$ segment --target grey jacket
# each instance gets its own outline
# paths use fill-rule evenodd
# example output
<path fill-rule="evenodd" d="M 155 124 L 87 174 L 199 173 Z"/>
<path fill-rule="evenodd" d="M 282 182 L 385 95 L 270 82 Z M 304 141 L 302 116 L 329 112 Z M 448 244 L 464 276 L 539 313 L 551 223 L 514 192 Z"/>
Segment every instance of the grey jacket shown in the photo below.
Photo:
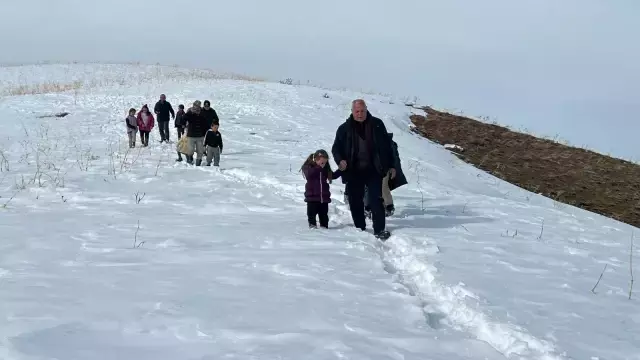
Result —
<path fill-rule="evenodd" d="M 135 116 L 131 115 L 130 115 L 125 119 L 127 126 L 127 133 L 136 132 L 137 132 L 137 119 Z"/>

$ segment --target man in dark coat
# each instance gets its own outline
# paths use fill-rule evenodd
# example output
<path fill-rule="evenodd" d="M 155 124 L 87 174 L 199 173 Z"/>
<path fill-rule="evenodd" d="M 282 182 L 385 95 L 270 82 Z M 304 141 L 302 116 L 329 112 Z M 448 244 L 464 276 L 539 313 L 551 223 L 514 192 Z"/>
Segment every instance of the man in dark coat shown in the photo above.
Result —
<path fill-rule="evenodd" d="M 166 95 L 161 93 L 160 100 L 154 105 L 154 112 L 157 118 L 158 126 L 161 138 L 160 143 L 165 141 L 168 143 L 170 142 L 170 138 L 169 125 L 170 116 L 175 119 L 175 113 L 173 108 L 171 104 L 166 100 Z"/>
<path fill-rule="evenodd" d="M 391 144 L 395 160 L 396 177 L 392 179 L 388 173 L 383 179 L 382 195 L 386 216 L 391 216 L 395 212 L 395 208 L 391 191 L 404 185 L 408 184 L 407 180 L 402 170 L 397 143 L 393 139 L 393 133 L 388 133 Z M 365 217 L 371 217 L 371 211 L 369 206 L 367 197 L 368 189 L 365 189 L 364 203 L 365 205 Z"/>
<path fill-rule="evenodd" d="M 215 109 L 212 108 L 209 100 L 205 100 L 203 103 L 203 107 L 201 111 L 203 116 L 204 116 L 207 121 L 207 127 L 208 129 L 215 123 L 219 125 L 219 119 Z"/>
<path fill-rule="evenodd" d="M 196 166 L 200 166 L 205 151 L 204 144 L 204 138 L 208 129 L 206 118 L 202 115 L 201 101 L 195 100 L 193 105 L 185 114 L 183 118 L 186 124 L 186 133 L 189 150 L 189 154 L 187 154 L 187 163 L 193 164 L 193 153 L 196 152 L 197 154 Z"/>
<path fill-rule="evenodd" d="M 395 165 L 395 159 L 386 128 L 382 120 L 371 115 L 367 109 L 365 101 L 361 99 L 352 101 L 352 115 L 337 129 L 332 151 L 333 156 L 343 174 L 342 178 L 347 188 L 351 214 L 355 227 L 364 231 L 366 227 L 363 198 L 366 185 L 368 189 L 368 201 L 371 206 L 374 235 L 380 239 L 385 240 L 391 235 L 385 228 L 385 215 L 382 198 L 382 180 L 388 172 L 393 180 L 396 176 Z"/>

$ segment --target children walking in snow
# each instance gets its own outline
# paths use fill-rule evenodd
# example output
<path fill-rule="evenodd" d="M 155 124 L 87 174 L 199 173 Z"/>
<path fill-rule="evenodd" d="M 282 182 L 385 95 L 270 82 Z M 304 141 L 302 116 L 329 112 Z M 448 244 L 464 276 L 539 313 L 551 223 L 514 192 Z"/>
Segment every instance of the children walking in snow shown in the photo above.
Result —
<path fill-rule="evenodd" d="M 135 148 L 136 139 L 138 127 L 137 125 L 136 110 L 135 108 L 130 108 L 127 118 L 125 120 L 127 127 L 127 132 L 129 140 L 129 148 Z"/>
<path fill-rule="evenodd" d="M 310 228 L 317 228 L 316 217 L 319 217 L 320 226 L 324 228 L 328 228 L 329 219 L 328 216 L 328 206 L 331 201 L 330 184 L 332 180 L 339 178 L 343 173 L 339 170 L 333 172 L 328 162 L 329 158 L 328 153 L 324 150 L 320 149 L 308 156 L 301 168 L 306 180 L 305 191 L 305 201 L 307 204 L 307 211 L 308 223 Z"/>
<path fill-rule="evenodd" d="M 144 147 L 148 146 L 149 137 L 149 133 L 150 133 L 154 126 L 154 117 L 148 108 L 148 104 L 144 104 L 137 116 L 137 124 L 139 129 L 141 141 Z"/>
<path fill-rule="evenodd" d="M 204 138 L 204 142 L 206 154 L 207 166 L 211 166 L 212 158 L 214 162 L 214 166 L 219 166 L 220 156 L 222 152 L 223 148 L 223 143 L 221 135 L 218 129 L 220 124 L 213 122 L 210 129 L 206 133 Z"/>

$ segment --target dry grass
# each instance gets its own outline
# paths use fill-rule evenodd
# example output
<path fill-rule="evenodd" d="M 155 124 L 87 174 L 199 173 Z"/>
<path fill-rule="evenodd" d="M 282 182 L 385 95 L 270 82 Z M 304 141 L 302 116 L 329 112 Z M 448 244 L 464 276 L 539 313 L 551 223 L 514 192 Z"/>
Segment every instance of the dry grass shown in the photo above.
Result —
<path fill-rule="evenodd" d="M 568 146 L 548 139 L 543 139 L 510 130 L 505 127 L 487 123 L 425 107 L 426 117 L 421 115 L 411 115 L 411 121 L 415 126 L 414 131 L 439 144 L 454 144 L 462 147 L 465 151 L 456 153 L 463 160 L 497 177 L 530 191 L 544 195 L 557 201 L 578 207 L 636 226 L 640 226 L 640 166 L 631 162 L 604 155 L 585 149 Z"/>
<path fill-rule="evenodd" d="M 222 73 L 206 69 L 199 69 L 181 68 L 177 66 L 147 65 L 138 63 L 122 64 L 90 63 L 79 65 L 97 66 L 99 70 L 113 66 L 113 72 L 104 77 L 94 78 L 89 77 L 68 83 L 61 81 L 49 81 L 44 83 L 26 84 L 6 84 L 4 88 L 0 88 L 0 96 L 14 96 L 59 93 L 70 91 L 87 90 L 116 85 L 123 86 L 144 83 L 150 83 L 160 80 L 169 80 L 181 82 L 202 81 L 234 80 L 252 82 L 264 82 L 269 80 L 264 78 L 228 72 Z M 0 67 L 8 67 L 21 66 L 17 64 L 10 65 L 5 64 Z M 48 63 L 32 64 L 33 66 L 52 65 Z"/>
<path fill-rule="evenodd" d="M 67 83 L 47 82 L 39 84 L 20 85 L 13 87 L 8 88 L 3 90 L 1 94 L 3 96 L 10 96 L 31 95 L 55 93 L 60 93 L 73 90 L 77 90 L 83 86 L 83 83 L 80 81 L 76 81 L 71 83 Z"/>

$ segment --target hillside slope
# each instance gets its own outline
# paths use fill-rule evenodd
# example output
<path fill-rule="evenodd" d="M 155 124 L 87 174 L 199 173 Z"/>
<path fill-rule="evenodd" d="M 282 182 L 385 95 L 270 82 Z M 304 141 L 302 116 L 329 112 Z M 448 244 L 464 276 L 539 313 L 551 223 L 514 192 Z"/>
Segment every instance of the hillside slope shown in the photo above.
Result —
<path fill-rule="evenodd" d="M 556 208 L 551 200 L 530 193 L 469 166 L 439 146 L 409 131 L 408 109 L 377 96 L 297 86 L 226 79 L 204 72 L 147 66 L 109 65 L 53 65 L 0 69 L 0 108 L 2 164 L 0 179 L 0 358 L 5 359 L 366 359 L 640 359 L 638 302 L 634 293 L 629 301 L 629 262 L 632 227 L 573 207 Z M 347 208 L 341 203 L 343 186 L 339 181 L 332 185 L 331 229 L 310 231 L 306 226 L 302 176 L 297 171 L 306 155 L 319 148 L 330 149 L 337 126 L 348 116 L 351 99 L 365 97 L 373 114 L 382 118 L 397 142 L 409 184 L 394 192 L 397 212 L 387 223 L 393 235 L 383 246 L 370 235 L 353 230 Z M 175 164 L 174 146 L 157 144 L 158 130 L 151 132 L 151 147 L 128 151 L 123 120 L 126 109 L 154 103 L 161 92 L 175 105 L 209 98 L 219 114 L 225 146 L 220 169 Z M 66 117 L 39 117 L 62 111 L 70 112 Z M 591 291 L 606 263 L 606 269 L 595 291 Z"/>
<path fill-rule="evenodd" d="M 548 139 L 544 139 L 496 125 L 461 116 L 451 114 L 426 107 L 423 115 L 415 114 L 410 117 L 416 132 L 441 145 L 454 144 L 462 148 L 463 152 L 457 151 L 458 156 L 465 161 L 502 179 L 523 188 L 549 197 L 562 203 L 578 207 L 636 226 L 640 225 L 640 195 L 637 191 L 640 187 L 640 165 L 585 149 L 570 146 Z"/>

